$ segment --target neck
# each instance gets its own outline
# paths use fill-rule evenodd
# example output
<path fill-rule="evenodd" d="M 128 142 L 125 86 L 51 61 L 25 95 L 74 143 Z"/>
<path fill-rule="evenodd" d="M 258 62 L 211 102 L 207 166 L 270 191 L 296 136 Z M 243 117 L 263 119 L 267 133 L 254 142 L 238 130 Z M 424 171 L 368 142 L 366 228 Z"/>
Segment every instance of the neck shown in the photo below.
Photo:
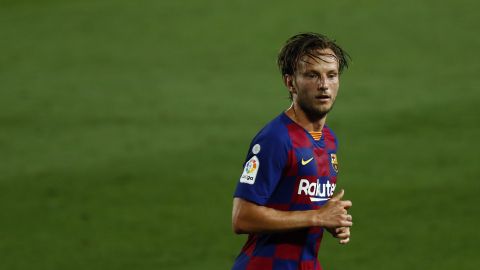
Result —
<path fill-rule="evenodd" d="M 286 111 L 287 116 L 288 116 L 295 122 L 309 132 L 315 132 L 322 131 L 324 125 L 326 121 L 326 115 L 319 119 L 310 119 L 306 114 L 299 106 L 294 103 L 292 103 L 292 104 Z"/>

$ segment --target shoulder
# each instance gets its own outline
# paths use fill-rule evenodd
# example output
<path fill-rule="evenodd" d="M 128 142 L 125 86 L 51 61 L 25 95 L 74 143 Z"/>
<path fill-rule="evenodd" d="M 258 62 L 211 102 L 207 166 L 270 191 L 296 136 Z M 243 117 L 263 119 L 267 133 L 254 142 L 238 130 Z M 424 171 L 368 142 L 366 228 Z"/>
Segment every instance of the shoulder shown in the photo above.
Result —
<path fill-rule="evenodd" d="M 290 144 L 290 140 L 288 130 L 288 121 L 283 113 L 282 113 L 264 126 L 256 135 L 253 139 L 252 143 L 257 143 L 261 142 L 265 144 L 277 146 L 284 145 L 286 146 Z"/>
<path fill-rule="evenodd" d="M 335 150 L 338 146 L 338 143 L 337 138 L 335 134 L 332 129 L 325 125 L 323 128 L 322 132 L 324 133 L 325 143 L 326 141 L 327 146 L 330 145 L 330 148 L 334 148 Z"/>

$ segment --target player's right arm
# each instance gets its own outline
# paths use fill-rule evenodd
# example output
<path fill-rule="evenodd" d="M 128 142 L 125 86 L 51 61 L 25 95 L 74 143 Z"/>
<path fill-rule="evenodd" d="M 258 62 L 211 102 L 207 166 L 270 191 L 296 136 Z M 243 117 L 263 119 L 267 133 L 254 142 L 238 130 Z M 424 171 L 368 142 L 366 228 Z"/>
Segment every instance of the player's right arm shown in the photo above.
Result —
<path fill-rule="evenodd" d="M 283 211 L 259 205 L 237 197 L 233 200 L 232 221 L 232 225 L 234 232 L 238 234 L 249 233 L 258 233 L 277 232 L 317 226 L 328 228 L 348 227 L 352 226 L 352 217 L 346 212 L 352 205 L 351 201 L 343 200 L 344 190 L 333 197 L 324 205 L 320 209 L 304 211 Z"/>

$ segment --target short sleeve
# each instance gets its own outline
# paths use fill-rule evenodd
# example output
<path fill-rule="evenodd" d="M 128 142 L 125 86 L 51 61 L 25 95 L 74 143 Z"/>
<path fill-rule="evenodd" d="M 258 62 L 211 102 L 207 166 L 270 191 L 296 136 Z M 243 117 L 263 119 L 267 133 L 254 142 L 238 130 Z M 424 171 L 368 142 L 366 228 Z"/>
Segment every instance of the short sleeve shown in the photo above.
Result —
<path fill-rule="evenodd" d="M 282 141 L 280 137 L 264 135 L 261 134 L 253 139 L 248 152 L 243 171 L 236 188 L 234 196 L 240 198 L 253 202 L 260 205 L 265 205 L 282 177 L 282 175 L 288 159 L 288 152 L 287 144 Z"/>

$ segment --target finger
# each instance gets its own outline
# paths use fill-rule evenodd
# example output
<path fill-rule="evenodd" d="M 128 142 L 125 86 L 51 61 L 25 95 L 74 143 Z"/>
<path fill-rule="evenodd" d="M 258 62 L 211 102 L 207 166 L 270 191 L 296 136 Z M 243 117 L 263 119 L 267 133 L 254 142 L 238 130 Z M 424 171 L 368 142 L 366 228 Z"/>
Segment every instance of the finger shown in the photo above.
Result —
<path fill-rule="evenodd" d="M 340 222 L 340 226 L 345 227 L 349 227 L 353 226 L 353 222 L 352 221 L 348 221 L 344 220 Z"/>
<path fill-rule="evenodd" d="M 353 220 L 351 215 L 347 214 L 344 214 L 340 216 L 341 219 L 345 221 L 351 221 Z"/>
<path fill-rule="evenodd" d="M 341 244 L 347 244 L 350 240 L 350 238 L 345 238 L 347 239 L 342 239 L 338 242 Z"/>
<path fill-rule="evenodd" d="M 348 227 L 339 227 L 335 228 L 335 233 L 340 233 L 345 232 L 350 230 L 350 228 Z"/>
<path fill-rule="evenodd" d="M 344 194 L 344 190 L 342 189 L 341 191 L 331 198 L 331 200 L 336 201 L 337 201 L 341 200 Z"/>
<path fill-rule="evenodd" d="M 341 227 L 343 228 L 340 232 L 336 234 L 337 238 L 343 238 L 341 239 L 349 238 L 350 236 L 350 229 L 347 227 Z"/>
<path fill-rule="evenodd" d="M 344 232 L 346 233 L 341 233 L 336 235 L 336 238 L 342 239 L 346 239 L 350 237 L 350 233 Z"/>
<path fill-rule="evenodd" d="M 348 200 L 344 201 L 340 201 L 341 204 L 344 209 L 348 209 L 352 206 L 352 202 Z"/>

